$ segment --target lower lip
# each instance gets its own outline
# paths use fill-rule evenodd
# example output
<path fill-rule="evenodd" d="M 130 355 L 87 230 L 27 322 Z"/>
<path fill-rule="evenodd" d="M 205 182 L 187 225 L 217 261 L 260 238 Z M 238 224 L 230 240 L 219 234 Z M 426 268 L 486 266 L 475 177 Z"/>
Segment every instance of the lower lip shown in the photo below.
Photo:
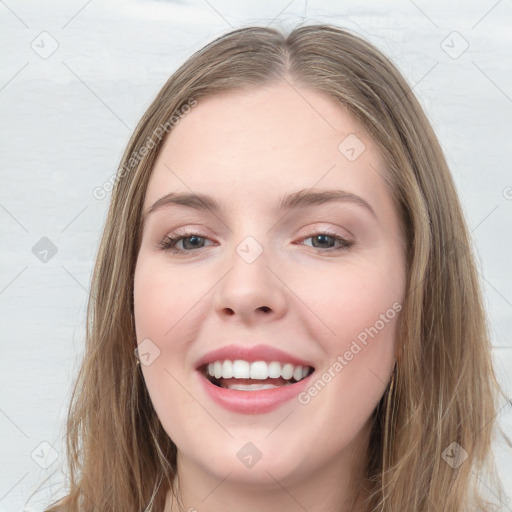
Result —
<path fill-rule="evenodd" d="M 212 400 L 224 408 L 230 411 L 243 414 L 262 414 L 274 410 L 286 402 L 294 398 L 307 387 L 309 380 L 314 373 L 294 384 L 280 386 L 275 388 L 252 391 L 232 390 L 214 385 L 199 371 L 197 371 L 200 380 L 205 390 Z"/>

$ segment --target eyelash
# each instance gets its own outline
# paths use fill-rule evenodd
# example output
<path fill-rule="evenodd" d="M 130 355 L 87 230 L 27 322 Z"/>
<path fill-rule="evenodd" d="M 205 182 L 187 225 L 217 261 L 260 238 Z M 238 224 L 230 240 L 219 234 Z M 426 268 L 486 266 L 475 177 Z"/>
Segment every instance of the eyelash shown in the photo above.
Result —
<path fill-rule="evenodd" d="M 169 252 L 175 254 L 195 252 L 192 250 L 188 250 L 176 249 L 175 246 L 178 242 L 186 238 L 195 237 L 203 239 L 208 239 L 196 233 L 188 232 L 184 232 L 174 237 L 166 236 L 161 242 L 157 244 L 158 248 L 166 252 Z M 314 248 L 320 253 L 344 251 L 349 249 L 354 243 L 336 235 L 337 234 L 332 233 L 327 230 L 315 233 L 303 239 L 303 240 L 307 240 L 307 239 L 325 235 L 335 240 L 335 242 L 340 242 L 341 246 L 326 249 Z M 201 247 L 198 250 L 205 248 Z"/>

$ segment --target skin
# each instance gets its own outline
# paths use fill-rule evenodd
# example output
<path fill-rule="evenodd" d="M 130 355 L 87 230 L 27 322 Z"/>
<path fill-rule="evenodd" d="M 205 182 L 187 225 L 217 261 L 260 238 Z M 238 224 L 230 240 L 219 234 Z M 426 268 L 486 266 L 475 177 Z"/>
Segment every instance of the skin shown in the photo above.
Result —
<path fill-rule="evenodd" d="M 371 415 L 383 394 L 394 367 L 398 313 L 345 365 L 307 405 L 293 399 L 268 414 L 246 415 L 227 411 L 212 401 L 201 386 L 193 364 L 206 352 L 231 343 L 272 345 L 311 362 L 319 376 L 328 371 L 362 331 L 371 326 L 396 303 L 402 303 L 405 284 L 405 264 L 400 235 L 400 221 L 383 176 L 386 172 L 382 157 L 363 127 L 339 104 L 321 92 L 285 83 L 239 92 L 230 92 L 203 100 L 171 131 L 155 164 L 145 198 L 144 211 L 168 192 L 189 192 L 210 194 L 223 206 L 219 215 L 175 205 L 158 210 L 146 217 L 136 268 L 134 290 L 136 332 L 138 344 L 148 337 L 161 352 L 150 365 L 141 365 L 151 398 L 163 427 L 178 447 L 178 478 L 184 509 L 202 512 L 312 510 L 319 512 L 350 510 L 368 445 Z M 280 196 L 311 187 L 315 190 L 343 189 L 366 199 L 376 215 L 356 204 L 338 201 L 287 213 L 273 210 Z M 175 255 L 157 248 L 157 244 L 180 227 L 206 239 L 178 241 L 177 248 L 188 252 Z M 337 147 L 350 134 L 355 134 L 366 146 L 356 161 L 349 161 Z M 236 247 L 249 235 L 264 249 L 250 265 L 236 253 Z M 249 441 L 263 454 L 256 464 L 248 469 L 235 455 Z M 315 238 L 326 228 L 354 243 L 349 249 L 327 252 L 326 248 L 339 246 L 336 241 Z M 180 511 L 168 491 L 165 512 Z"/>

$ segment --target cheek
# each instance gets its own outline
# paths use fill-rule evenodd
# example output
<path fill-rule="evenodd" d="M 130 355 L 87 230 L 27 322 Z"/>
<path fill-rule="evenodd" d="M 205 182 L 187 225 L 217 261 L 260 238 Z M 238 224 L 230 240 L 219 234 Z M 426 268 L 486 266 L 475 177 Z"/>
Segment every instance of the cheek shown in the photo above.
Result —
<path fill-rule="evenodd" d="M 192 270 L 188 272 L 170 268 L 162 258 L 154 257 L 142 252 L 138 259 L 134 277 L 134 314 L 136 335 L 140 353 L 142 343 L 147 344 L 157 355 L 150 365 L 141 365 L 148 390 L 159 414 L 165 416 L 175 407 L 192 407 L 195 401 L 182 389 L 190 386 L 190 357 L 188 357 L 191 343 L 199 337 L 199 332 L 206 312 L 203 302 L 212 285 L 209 279 L 202 279 L 196 271 Z"/>
<path fill-rule="evenodd" d="M 154 339 L 157 344 L 162 344 L 164 340 L 180 339 L 179 333 L 187 324 L 187 315 L 192 314 L 193 307 L 199 303 L 201 297 L 205 292 L 200 282 L 191 281 L 190 276 L 183 272 L 172 271 L 155 258 L 141 257 L 137 264 L 134 279 L 134 312 L 137 338 L 140 342 L 144 337 Z"/>
<path fill-rule="evenodd" d="M 400 260 L 386 259 L 378 263 L 369 263 L 341 267 L 334 272 L 329 268 L 304 282 L 298 295 L 308 297 L 308 307 L 316 314 L 308 316 L 314 320 L 303 325 L 314 326 L 311 335 L 321 347 L 325 357 L 310 388 L 304 394 L 301 402 L 314 410 L 320 423 L 336 421 L 354 435 L 371 414 L 382 396 L 391 376 L 395 359 L 395 343 L 398 324 L 402 303 L 405 272 L 400 265 L 392 263 Z M 297 280 L 295 290 L 301 284 Z"/>
<path fill-rule="evenodd" d="M 164 268 L 152 259 L 142 255 L 138 260 L 134 278 L 134 315 L 136 335 L 140 353 L 150 353 L 150 364 L 142 364 L 142 371 L 153 402 L 158 403 L 159 399 L 173 387 L 175 382 L 172 378 L 175 372 L 171 361 L 183 350 L 185 344 L 178 341 L 185 339 L 183 329 L 188 323 L 180 320 L 185 318 L 187 299 L 186 295 L 191 293 L 188 288 L 180 280 L 180 276 L 175 273 L 166 272 Z"/>
<path fill-rule="evenodd" d="M 136 333 L 139 353 L 143 353 L 142 345 L 149 347 L 149 352 L 156 355 L 149 364 L 141 364 L 142 374 L 153 405 L 163 427 L 171 439 L 181 439 L 184 435 L 179 422 L 172 421 L 174 411 L 195 410 L 188 394 L 184 393 L 180 385 L 184 380 L 179 371 L 182 367 L 181 361 L 186 347 L 180 340 L 186 339 L 186 333 L 182 331 L 187 324 L 185 316 L 187 300 L 186 295 L 191 293 L 180 277 L 179 273 L 166 271 L 162 265 L 143 255 L 138 260 L 134 278 L 134 313 Z"/>
<path fill-rule="evenodd" d="M 404 275 L 400 268 L 392 269 L 390 264 L 357 264 L 319 269 L 307 274 L 307 278 L 302 277 L 290 285 L 300 298 L 304 297 L 309 317 L 317 320 L 313 325 L 318 326 L 315 338 L 325 340 L 324 344 L 329 352 L 333 349 L 342 349 L 347 340 L 351 340 L 376 324 L 378 331 L 388 334 L 397 314 L 395 303 L 400 303 L 403 296 Z"/>

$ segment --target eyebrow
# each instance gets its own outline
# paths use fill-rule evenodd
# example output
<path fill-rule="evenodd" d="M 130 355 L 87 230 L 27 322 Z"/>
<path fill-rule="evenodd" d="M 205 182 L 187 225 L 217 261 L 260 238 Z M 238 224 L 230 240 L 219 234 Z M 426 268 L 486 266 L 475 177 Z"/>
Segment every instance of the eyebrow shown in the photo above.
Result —
<path fill-rule="evenodd" d="M 377 217 L 375 212 L 369 203 L 359 196 L 347 191 L 341 190 L 315 190 L 303 189 L 280 198 L 277 205 L 277 211 L 287 211 L 310 207 L 327 203 L 340 202 L 345 202 L 354 204 L 362 207 L 368 210 L 373 216 Z M 165 207 L 172 205 L 178 205 L 187 207 L 202 211 L 207 210 L 217 213 L 222 209 L 219 203 L 212 197 L 206 194 L 186 193 L 176 193 L 172 192 L 160 198 L 148 209 L 144 215 L 144 219 L 150 214 Z"/>

